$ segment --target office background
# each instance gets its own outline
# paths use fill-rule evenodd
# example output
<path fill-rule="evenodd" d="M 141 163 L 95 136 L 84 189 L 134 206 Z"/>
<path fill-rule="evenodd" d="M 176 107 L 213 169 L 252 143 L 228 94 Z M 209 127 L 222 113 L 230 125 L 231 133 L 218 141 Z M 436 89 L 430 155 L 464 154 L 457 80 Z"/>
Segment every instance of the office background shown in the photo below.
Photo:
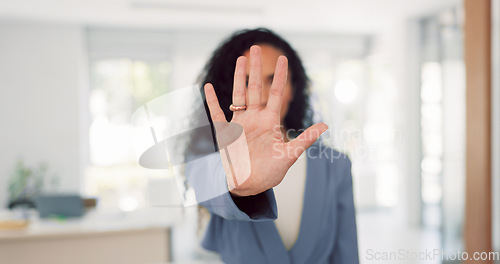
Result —
<path fill-rule="evenodd" d="M 153 208 L 186 219 L 171 226 L 171 261 L 192 261 L 217 258 L 195 246 L 200 235 L 197 210 L 193 207 L 183 209 L 175 192 L 175 182 L 169 172 L 143 169 L 137 163 L 134 129 L 130 121 L 131 114 L 143 103 L 165 93 L 193 84 L 210 54 L 222 40 L 237 29 L 266 26 L 282 35 L 298 50 L 312 83 L 312 100 L 316 118 L 329 124 L 331 133 L 325 138 L 328 144 L 349 154 L 353 162 L 354 187 L 361 263 L 371 263 L 365 257 L 366 250 L 391 251 L 403 248 L 415 251 L 438 248 L 453 251 L 464 249 L 464 235 L 466 179 L 466 68 L 464 57 L 464 4 L 458 0 L 425 1 L 365 0 L 310 1 L 306 4 L 296 1 L 261 1 L 228 4 L 222 1 L 66 1 L 0 1 L 0 117 L 2 129 L 0 141 L 0 208 L 5 209 L 9 199 L 8 186 L 17 162 L 33 167 L 46 162 L 48 171 L 55 179 L 45 190 L 52 193 L 76 193 L 86 197 L 97 197 L 97 211 L 104 213 L 124 212 L 131 214 Z M 492 212 L 498 221 L 498 207 Z M 491 181 L 498 186 L 498 176 Z M 145 145 L 152 138 L 143 138 Z M 498 250 L 498 235 L 495 244 Z"/>

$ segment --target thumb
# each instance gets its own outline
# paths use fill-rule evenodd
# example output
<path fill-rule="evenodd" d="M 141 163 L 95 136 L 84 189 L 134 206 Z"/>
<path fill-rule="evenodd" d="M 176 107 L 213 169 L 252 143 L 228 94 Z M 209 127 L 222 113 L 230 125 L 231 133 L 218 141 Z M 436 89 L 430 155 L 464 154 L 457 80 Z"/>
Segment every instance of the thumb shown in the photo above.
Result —
<path fill-rule="evenodd" d="M 296 138 L 288 143 L 287 144 L 290 149 L 289 153 L 293 153 L 297 158 L 308 148 L 329 128 L 325 123 L 317 123 L 308 128 Z"/>

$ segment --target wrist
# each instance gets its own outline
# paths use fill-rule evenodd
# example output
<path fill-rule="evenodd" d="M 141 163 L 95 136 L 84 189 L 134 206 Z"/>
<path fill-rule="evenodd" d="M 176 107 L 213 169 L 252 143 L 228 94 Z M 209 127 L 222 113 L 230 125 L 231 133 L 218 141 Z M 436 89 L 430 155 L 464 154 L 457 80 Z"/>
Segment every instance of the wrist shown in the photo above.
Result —
<path fill-rule="evenodd" d="M 231 187 L 229 183 L 228 184 L 228 189 L 231 195 L 239 197 L 242 197 L 255 195 L 261 193 L 258 191 L 253 190 L 246 188 L 242 188 L 241 186 L 237 187 Z"/>

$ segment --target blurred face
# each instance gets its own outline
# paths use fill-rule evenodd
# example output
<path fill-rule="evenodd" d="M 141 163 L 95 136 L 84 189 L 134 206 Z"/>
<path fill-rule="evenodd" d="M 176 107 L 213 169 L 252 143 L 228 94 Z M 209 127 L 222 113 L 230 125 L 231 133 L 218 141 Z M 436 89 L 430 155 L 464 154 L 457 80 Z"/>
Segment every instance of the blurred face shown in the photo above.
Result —
<path fill-rule="evenodd" d="M 262 55 L 262 88 L 261 103 L 264 108 L 267 103 L 276 65 L 279 56 L 284 55 L 281 51 L 267 44 L 259 45 L 261 47 Z M 283 100 L 280 113 L 280 118 L 282 124 L 288 111 L 289 104 L 293 98 L 293 92 L 291 84 L 290 70 L 287 77 L 287 81 L 284 93 Z M 247 60 L 246 73 L 248 82 L 250 66 L 249 63 L 250 60 Z M 250 52 L 248 50 L 243 53 L 243 56 L 250 57 Z"/>

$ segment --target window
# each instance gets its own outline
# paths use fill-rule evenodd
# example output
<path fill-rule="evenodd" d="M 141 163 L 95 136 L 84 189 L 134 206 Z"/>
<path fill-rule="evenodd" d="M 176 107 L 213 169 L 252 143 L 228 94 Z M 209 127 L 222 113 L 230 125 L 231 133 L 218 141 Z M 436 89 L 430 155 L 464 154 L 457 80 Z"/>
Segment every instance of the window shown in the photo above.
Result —
<path fill-rule="evenodd" d="M 462 34 L 463 12 L 462 7 L 455 7 L 421 20 L 422 54 L 420 69 L 421 73 L 421 128 L 422 146 L 421 175 L 422 222 L 424 227 L 441 230 L 443 249 L 450 252 L 463 249 L 462 238 L 464 207 L 465 173 L 465 68 L 463 59 Z"/>
<path fill-rule="evenodd" d="M 400 171 L 398 164 L 397 145 L 401 139 L 401 134 L 396 125 L 396 101 L 397 92 L 394 80 L 389 68 L 383 57 L 376 55 L 367 57 L 358 55 L 338 59 L 329 65 L 322 65 L 311 63 L 309 69 L 317 102 L 312 104 L 320 107 L 316 110 L 322 114 L 321 119 L 329 125 L 329 130 L 325 138 L 326 142 L 338 150 L 348 154 L 353 164 L 353 170 L 356 206 L 361 209 L 366 208 L 377 208 L 392 207 L 396 205 L 398 200 L 398 190 Z"/>
<path fill-rule="evenodd" d="M 166 172 L 162 170 L 151 170 L 140 167 L 137 163 L 138 153 L 136 148 L 138 139 L 151 142 L 152 138 L 135 136 L 131 121 L 131 117 L 134 111 L 148 101 L 169 91 L 172 69 L 172 65 L 167 55 L 168 46 L 164 48 L 165 43 L 155 38 L 148 38 L 151 43 L 158 46 L 157 50 L 165 51 L 151 54 L 155 49 L 141 35 L 136 36 L 122 32 L 112 32 L 90 31 L 89 36 L 90 60 L 89 64 L 90 78 L 89 110 L 90 114 L 89 131 L 89 155 L 90 165 L 87 170 L 85 181 L 85 191 L 87 195 L 99 197 L 99 210 L 114 210 L 131 211 L 144 206 L 148 204 L 147 190 L 148 182 L 152 179 L 166 177 Z M 142 141 L 142 145 L 152 143 Z"/>

